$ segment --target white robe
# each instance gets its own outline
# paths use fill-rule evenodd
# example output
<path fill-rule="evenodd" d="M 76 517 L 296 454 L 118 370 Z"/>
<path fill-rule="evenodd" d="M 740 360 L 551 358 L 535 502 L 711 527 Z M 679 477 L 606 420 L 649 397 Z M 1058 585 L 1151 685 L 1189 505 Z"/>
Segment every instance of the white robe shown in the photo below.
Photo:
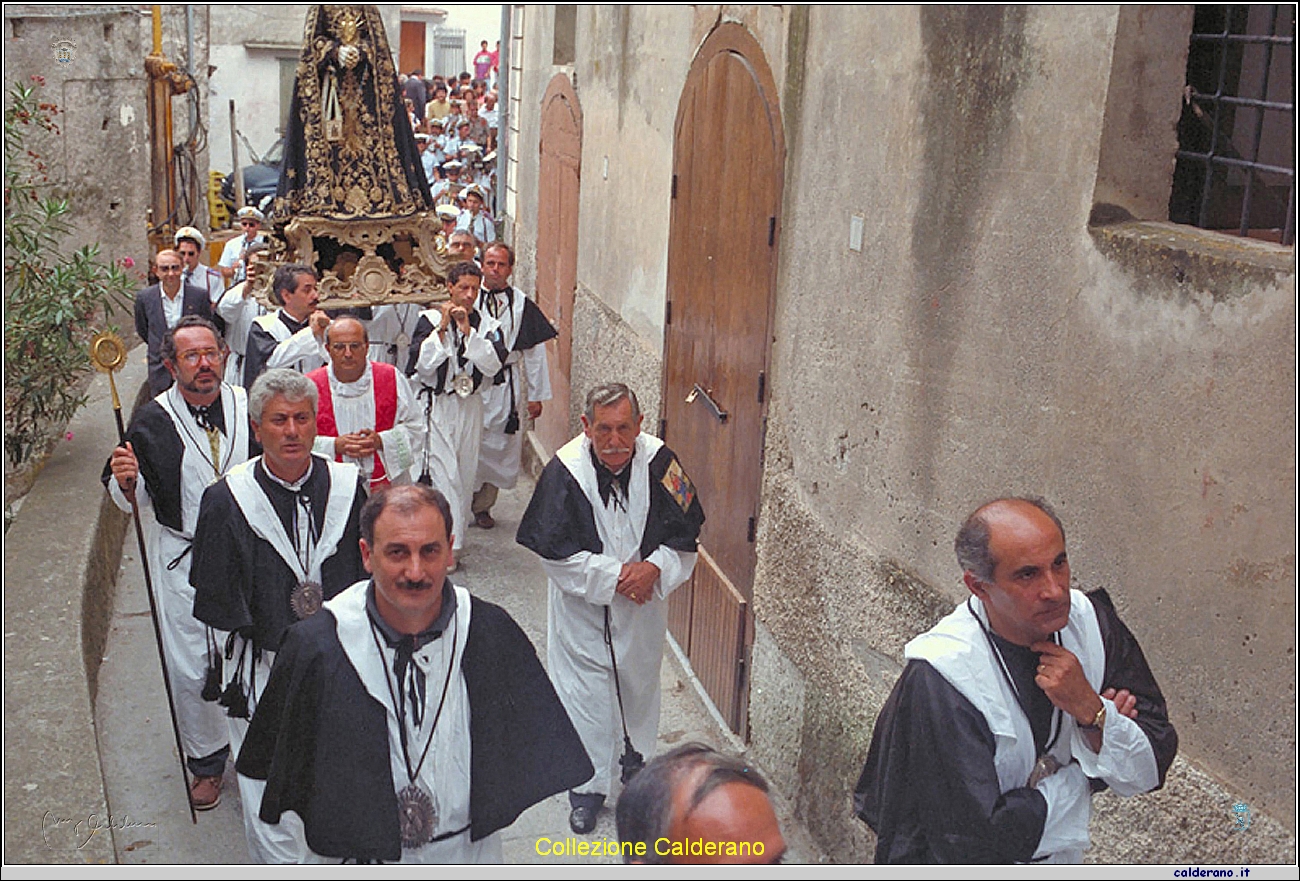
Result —
<path fill-rule="evenodd" d="M 511 388 L 508 381 L 498 385 L 487 385 L 484 390 L 484 423 L 475 488 L 489 482 L 500 489 L 509 489 L 515 486 L 521 465 L 523 426 L 513 434 L 506 434 L 504 430 L 510 412 Z M 512 308 L 505 312 L 505 294 L 495 295 L 499 306 L 504 343 L 509 353 L 506 363 L 514 375 L 514 396 L 521 423 L 529 401 L 543 402 L 552 398 L 545 344 L 538 344 L 520 352 L 512 350 L 521 325 L 525 294 L 515 287 Z M 496 315 L 481 304 L 488 295 L 485 290 L 480 296 L 480 310 Z"/>
<path fill-rule="evenodd" d="M 423 307 L 415 303 L 408 304 L 384 305 L 374 307 L 367 330 L 370 341 L 369 360 L 392 364 L 401 372 L 405 372 L 409 357 L 409 348 Z"/>
<path fill-rule="evenodd" d="M 640 606 L 614 591 L 624 563 L 638 562 L 650 504 L 649 465 L 663 441 L 643 433 L 637 437 L 626 509 L 601 503 L 587 436 L 579 435 L 555 453 L 577 481 L 590 503 L 603 549 L 600 555 L 583 550 L 561 561 L 540 559 L 548 578 L 548 671 L 596 770 L 592 780 L 575 791 L 610 795 L 623 748 L 623 734 L 609 649 L 604 640 L 604 610 L 608 605 L 626 723 L 633 745 L 647 761 L 655 754 L 660 708 L 660 669 L 666 629 L 666 597 L 691 576 L 697 554 L 658 546 L 647 559 L 661 569 L 651 600 Z"/>
<path fill-rule="evenodd" d="M 225 381 L 238 387 L 243 385 L 244 362 L 249 331 L 254 321 L 260 316 L 266 314 L 264 308 L 255 296 L 243 297 L 246 282 L 239 282 L 226 291 L 216 306 L 216 312 L 226 323 L 225 339 L 231 351 L 226 364 Z"/>
<path fill-rule="evenodd" d="M 254 323 L 278 342 L 262 369 L 283 368 L 293 369 L 304 374 L 327 363 L 328 355 L 323 343 L 315 336 L 310 323 L 294 334 L 279 318 L 280 310 L 255 318 Z"/>
<path fill-rule="evenodd" d="M 250 530 L 270 544 L 300 579 L 321 583 L 321 565 L 336 551 L 351 511 L 356 478 L 355 466 L 329 461 L 330 488 L 323 526 L 308 569 L 304 570 L 280 519 L 254 476 L 255 458 L 227 475 L 227 484 Z M 266 864 L 288 864 L 301 862 L 307 851 L 302 820 L 294 813 L 289 813 L 274 825 L 260 820 L 259 812 L 267 781 L 237 774 L 248 850 L 254 862 Z M 256 711 L 256 695 L 264 693 L 274 662 L 275 652 L 263 650 L 258 661 L 252 662 L 252 645 L 248 649 L 252 676 L 249 704 L 250 718 Z M 227 717 L 232 753 L 237 757 L 248 731 L 251 719 Z M 243 647 L 243 639 L 237 636 L 234 656 L 238 658 Z"/>
<path fill-rule="evenodd" d="M 462 549 L 465 529 L 469 520 L 483 424 L 483 404 L 481 387 L 465 398 L 453 392 L 442 394 L 432 393 L 432 402 L 428 407 L 423 464 L 428 469 L 433 485 L 447 497 L 453 514 L 454 550 Z M 415 372 L 423 387 L 421 396 L 429 394 L 436 384 L 438 367 L 456 357 L 459 333 L 453 322 L 441 336 L 437 330 L 441 317 L 440 310 L 430 309 L 423 313 L 435 329 L 422 343 Z M 496 348 L 489 337 L 496 334 L 499 326 L 491 316 L 480 313 L 480 325 L 466 337 L 464 354 L 469 363 L 462 367 L 453 364 L 448 371 L 445 385 L 449 386 L 456 375 L 470 375 L 474 367 L 483 375 L 485 386 L 502 366 Z"/>
<path fill-rule="evenodd" d="M 204 490 L 222 473 L 244 461 L 248 455 L 249 431 L 246 396 L 242 388 L 221 386 L 223 416 L 227 429 L 220 437 L 220 458 L 214 467 L 208 435 L 196 422 L 175 384 L 155 398 L 172 419 L 182 443 L 181 488 L 182 532 L 177 532 L 157 522 L 143 476 L 138 479 L 135 495 L 145 536 L 146 553 L 158 608 L 159 626 L 174 698 L 181 743 L 187 756 L 198 759 L 213 754 L 229 743 L 224 711 L 218 704 L 201 698 L 208 667 L 207 627 L 193 616 L 194 590 L 189 581 L 191 558 L 189 550 Z M 113 478 L 108 481 L 109 495 L 121 510 L 129 512 L 132 507 Z M 224 634 L 216 635 L 218 651 L 223 647 Z"/>
<path fill-rule="evenodd" d="M 448 631 L 413 655 L 413 660 L 425 674 L 426 708 L 422 727 L 413 735 L 408 727 L 408 744 L 412 765 L 416 765 L 432 730 L 433 739 L 416 779 L 435 804 L 438 818 L 435 836 L 465 828 L 461 834 L 415 848 L 402 848 L 401 864 L 453 864 L 502 862 L 502 848 L 500 831 L 473 843 L 469 829 L 471 770 L 470 708 L 468 692 L 461 665 L 468 636 L 471 613 L 470 595 L 464 588 L 452 586 L 456 593 L 455 632 Z M 391 675 L 394 652 L 380 639 L 378 648 L 366 610 L 367 581 L 362 580 L 324 604 L 336 618 L 339 642 L 367 693 L 387 709 L 388 748 L 393 782 L 399 793 L 409 782 L 391 689 L 399 690 Z M 308 850 L 305 862 L 332 862 Z M 440 717 L 437 712 L 444 682 L 448 686 Z M 449 663 L 453 672 L 447 679 Z"/>
<path fill-rule="evenodd" d="M 398 371 L 395 376 L 397 396 L 395 422 L 391 429 L 379 432 L 383 447 L 378 454 L 389 482 L 394 485 L 408 484 L 417 476 L 410 473 L 424 444 L 424 417 L 405 377 Z M 368 362 L 362 376 L 353 383 L 344 383 L 337 379 L 332 364 L 326 367 L 336 427 L 342 435 L 366 429 L 374 430 L 376 422 L 376 406 L 372 366 Z M 335 459 L 335 436 L 317 434 L 312 451 L 328 459 Z M 345 456 L 343 461 L 356 464 L 369 480 L 374 471 L 374 454 L 361 459 Z"/>
<path fill-rule="evenodd" d="M 1112 701 L 1102 699 L 1107 711 L 1100 753 L 1092 752 L 1072 715 L 1061 713 L 1062 735 L 1051 752 L 1064 767 L 1038 784 L 1047 802 L 1047 818 L 1033 860 L 1056 863 L 1080 863 L 1090 843 L 1088 828 L 1092 795 L 1087 778 L 1103 779 L 1119 795 L 1128 796 L 1152 790 L 1160 781 L 1151 741 L 1135 722 L 1117 711 Z M 996 741 L 994 764 L 1003 793 L 1025 786 L 1037 760 L 1032 728 L 979 625 L 964 602 L 926 633 L 910 641 L 905 648 L 905 658 L 925 660 L 982 713 Z M 1100 691 L 1105 670 L 1105 651 L 1093 604 L 1083 593 L 1072 589 L 1068 624 L 1061 632 L 1061 645 L 1077 657 L 1092 689 Z M 970 599 L 971 608 L 988 624 L 980 599 Z"/>

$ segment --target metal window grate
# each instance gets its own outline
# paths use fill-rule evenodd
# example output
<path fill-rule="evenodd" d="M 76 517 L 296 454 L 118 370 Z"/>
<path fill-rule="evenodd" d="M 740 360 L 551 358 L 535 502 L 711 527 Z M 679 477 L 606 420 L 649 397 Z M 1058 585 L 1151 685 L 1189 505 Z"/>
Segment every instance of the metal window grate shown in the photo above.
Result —
<path fill-rule="evenodd" d="M 1170 203 L 1171 221 L 1293 245 L 1295 228 L 1295 75 L 1295 5 L 1289 5 L 1197 6 L 1189 50 L 1183 113 L 1179 123 L 1179 146 Z"/>

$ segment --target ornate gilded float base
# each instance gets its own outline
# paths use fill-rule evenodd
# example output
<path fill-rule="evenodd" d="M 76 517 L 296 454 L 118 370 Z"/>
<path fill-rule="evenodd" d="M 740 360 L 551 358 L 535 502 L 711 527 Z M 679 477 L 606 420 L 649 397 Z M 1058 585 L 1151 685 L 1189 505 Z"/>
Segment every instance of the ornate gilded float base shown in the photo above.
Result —
<path fill-rule="evenodd" d="M 417 302 L 425 303 L 446 298 L 445 277 L 448 265 L 440 222 L 431 211 L 404 218 L 359 218 L 346 220 L 297 216 L 284 227 L 285 245 L 272 255 L 274 264 L 301 263 L 317 269 L 321 308 L 327 309 Z M 258 292 L 265 302 L 269 291 Z"/>

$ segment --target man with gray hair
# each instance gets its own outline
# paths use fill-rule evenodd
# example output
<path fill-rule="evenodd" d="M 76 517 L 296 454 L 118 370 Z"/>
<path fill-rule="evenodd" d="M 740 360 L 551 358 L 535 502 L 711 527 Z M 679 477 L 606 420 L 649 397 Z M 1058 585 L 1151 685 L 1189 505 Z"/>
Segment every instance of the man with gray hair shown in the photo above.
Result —
<path fill-rule="evenodd" d="M 273 660 L 289 624 L 315 614 L 327 600 L 364 576 L 358 521 L 366 490 L 356 465 L 332 462 L 311 454 L 316 431 L 317 388 L 310 379 L 292 370 L 276 368 L 263 372 L 249 391 L 248 411 L 254 435 L 264 450 L 262 455 L 236 467 L 204 492 L 195 529 L 190 580 L 195 589 L 194 616 L 211 627 L 230 634 L 225 646 L 225 688 L 220 700 L 230 716 L 230 740 L 237 755 L 267 681 Z M 300 829 L 286 823 L 273 826 L 257 818 L 264 784 L 242 775 L 238 776 L 250 856 L 257 862 L 297 862 L 304 852 Z"/>
<path fill-rule="evenodd" d="M 692 574 L 703 513 L 695 488 L 673 452 L 659 439 L 640 432 L 643 417 L 633 391 L 621 383 L 608 383 L 590 390 L 582 420 L 584 432 L 562 447 L 544 468 L 518 531 L 517 540 L 540 556 L 548 578 L 548 670 L 596 769 L 592 779 L 570 790 L 570 826 L 578 835 L 591 832 L 621 764 L 625 783 L 644 755 L 654 754 L 660 707 L 660 667 L 666 630 L 666 597 Z"/>
<path fill-rule="evenodd" d="M 856 813 L 877 833 L 876 863 L 937 863 L 1080 862 L 1087 847 L 1091 792 L 1107 786 L 1123 797 L 1159 789 L 1176 752 L 1177 740 L 1163 697 L 1140 648 L 1103 589 L 1086 594 L 1072 589 L 1062 521 L 1042 499 L 1004 498 L 982 505 L 962 525 L 954 545 L 970 597 L 937 625 L 905 646 L 906 666 L 880 714 L 855 796 Z"/>

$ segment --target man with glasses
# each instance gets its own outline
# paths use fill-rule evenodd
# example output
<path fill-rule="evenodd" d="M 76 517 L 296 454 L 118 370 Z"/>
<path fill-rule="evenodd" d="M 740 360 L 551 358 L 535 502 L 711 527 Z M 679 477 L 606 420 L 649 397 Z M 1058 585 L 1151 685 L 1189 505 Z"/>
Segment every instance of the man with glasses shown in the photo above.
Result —
<path fill-rule="evenodd" d="M 227 284 L 236 284 L 246 279 L 246 258 L 250 247 L 255 243 L 265 241 L 261 234 L 261 228 L 266 219 L 260 210 L 251 206 L 246 206 L 237 212 L 238 224 L 243 234 L 228 241 L 224 247 L 222 255 L 218 262 L 219 271 Z"/>
<path fill-rule="evenodd" d="M 225 290 L 226 286 L 221 273 L 200 263 L 200 253 L 206 246 L 206 240 L 200 231 L 193 227 L 186 226 L 176 231 L 174 239 L 177 252 L 181 255 L 184 265 L 182 273 L 184 283 L 205 289 L 210 303 L 214 308 Z M 220 329 L 224 330 L 224 323 L 214 315 L 214 321 Z"/>
<path fill-rule="evenodd" d="M 222 775 L 229 752 L 229 736 L 222 709 L 202 696 L 210 670 L 217 666 L 220 648 L 213 633 L 193 616 L 194 589 L 189 584 L 191 543 L 203 490 L 217 478 L 249 457 L 249 429 L 247 400 L 243 389 L 222 383 L 224 342 L 210 320 L 187 314 L 162 337 L 161 361 L 176 384 L 134 412 L 125 444 L 115 449 L 101 477 L 113 501 L 126 512 L 135 500 L 145 532 L 149 568 L 156 591 L 160 632 L 176 707 L 177 724 L 191 777 L 190 799 L 196 810 L 215 808 L 220 799 Z M 177 256 L 160 256 L 160 263 L 180 266 Z"/>
<path fill-rule="evenodd" d="M 307 374 L 317 387 L 319 398 L 314 452 L 322 457 L 358 464 L 372 492 L 392 484 L 412 483 L 411 470 L 423 448 L 424 430 L 423 415 L 407 380 L 392 364 L 368 360 L 369 338 L 363 322 L 351 316 L 343 316 L 334 320 L 326 331 L 326 346 L 331 363 Z"/>
<path fill-rule="evenodd" d="M 197 315 L 210 320 L 212 316 L 211 303 L 204 288 L 183 284 L 182 277 L 183 263 L 180 254 L 173 250 L 163 250 L 156 256 L 156 266 L 160 282 L 139 292 L 135 297 L 134 316 L 137 335 L 147 344 L 149 385 L 152 395 L 160 394 L 172 385 L 173 377 L 164 365 L 161 353 L 165 334 L 177 325 L 183 315 Z"/>

